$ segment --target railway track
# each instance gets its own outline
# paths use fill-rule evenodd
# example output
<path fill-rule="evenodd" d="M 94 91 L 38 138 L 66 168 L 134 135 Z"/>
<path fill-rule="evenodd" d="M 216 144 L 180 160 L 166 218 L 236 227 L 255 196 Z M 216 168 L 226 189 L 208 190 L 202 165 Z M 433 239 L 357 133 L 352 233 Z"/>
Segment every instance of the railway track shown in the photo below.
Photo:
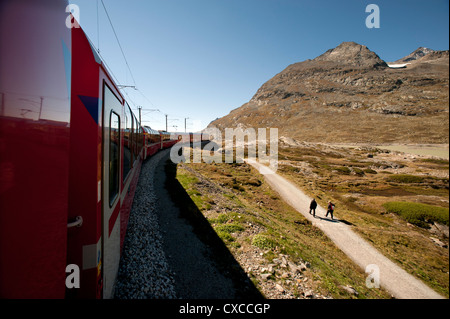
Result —
<path fill-rule="evenodd" d="M 136 190 L 123 248 L 115 290 L 115 298 L 122 299 L 154 299 L 158 298 L 167 299 L 177 298 L 174 288 L 174 277 L 167 262 L 167 258 L 163 248 L 163 238 L 160 230 L 157 211 L 159 207 L 155 191 L 155 187 L 153 182 L 156 168 L 161 158 L 167 154 L 168 149 L 157 154 L 143 163 L 139 180 Z"/>

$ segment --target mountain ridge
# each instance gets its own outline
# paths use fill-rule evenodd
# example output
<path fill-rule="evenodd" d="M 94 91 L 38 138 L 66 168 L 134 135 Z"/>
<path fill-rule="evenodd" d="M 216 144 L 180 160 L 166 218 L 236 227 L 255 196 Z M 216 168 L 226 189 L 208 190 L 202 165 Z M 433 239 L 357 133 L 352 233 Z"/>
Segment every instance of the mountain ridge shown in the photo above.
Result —
<path fill-rule="evenodd" d="M 388 67 L 387 63 L 382 60 L 376 53 L 370 50 L 365 46 L 359 44 L 355 42 L 344 42 L 335 48 L 331 49 L 314 59 L 316 61 L 330 61 L 342 63 L 348 63 L 350 60 L 358 66 L 375 67 Z"/>
<path fill-rule="evenodd" d="M 419 59 L 431 53 L 438 52 L 434 50 L 424 47 L 420 47 L 408 55 L 396 61 L 398 63 L 414 61 Z"/>
<path fill-rule="evenodd" d="M 310 142 L 360 142 L 389 143 L 393 142 L 410 143 L 448 143 L 448 51 L 430 51 L 414 60 L 406 69 L 392 69 L 374 52 L 363 45 L 352 42 L 344 42 L 335 48 L 327 51 L 314 59 L 292 64 L 263 84 L 249 102 L 234 110 L 222 118 L 211 122 L 209 126 L 213 126 L 223 129 L 227 127 L 278 127 L 281 135 Z"/>

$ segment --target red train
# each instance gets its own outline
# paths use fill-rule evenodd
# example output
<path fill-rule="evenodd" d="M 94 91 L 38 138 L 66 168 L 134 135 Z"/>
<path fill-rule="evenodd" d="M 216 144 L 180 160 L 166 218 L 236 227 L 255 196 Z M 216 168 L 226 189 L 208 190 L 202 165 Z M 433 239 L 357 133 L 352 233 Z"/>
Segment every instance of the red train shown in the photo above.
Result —
<path fill-rule="evenodd" d="M 84 32 L 81 28 L 68 28 L 65 22 L 70 17 L 66 10 L 68 3 L 62 0 L 1 0 L 0 5 L 0 259 L 0 298 L 111 298 L 131 207 L 143 159 L 177 142 L 179 136 L 142 127 Z"/>
<path fill-rule="evenodd" d="M 144 153 L 144 159 L 151 156 L 157 152 L 162 149 L 167 148 L 172 146 L 178 142 L 178 136 L 174 133 L 170 133 L 162 131 L 158 131 L 154 130 L 147 126 L 143 126 L 145 150 Z"/>

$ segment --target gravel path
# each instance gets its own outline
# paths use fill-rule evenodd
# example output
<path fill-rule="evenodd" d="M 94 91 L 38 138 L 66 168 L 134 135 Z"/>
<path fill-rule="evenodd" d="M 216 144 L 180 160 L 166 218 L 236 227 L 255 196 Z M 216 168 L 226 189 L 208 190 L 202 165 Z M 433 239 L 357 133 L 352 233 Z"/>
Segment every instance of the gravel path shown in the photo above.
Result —
<path fill-rule="evenodd" d="M 420 281 L 409 274 L 387 258 L 353 231 L 351 227 L 335 219 L 333 221 L 325 217 L 327 211 L 322 207 L 318 206 L 316 210 L 316 218 L 309 214 L 309 206 L 311 199 L 292 183 L 278 174 L 268 171 L 268 168 L 258 163 L 248 161 L 248 163 L 264 174 L 265 178 L 275 191 L 276 190 L 284 200 L 319 228 L 343 251 L 357 264 L 364 270 L 370 265 L 374 265 L 378 266 L 380 275 L 380 285 L 392 294 L 395 298 L 404 299 L 440 299 L 445 298 Z"/>

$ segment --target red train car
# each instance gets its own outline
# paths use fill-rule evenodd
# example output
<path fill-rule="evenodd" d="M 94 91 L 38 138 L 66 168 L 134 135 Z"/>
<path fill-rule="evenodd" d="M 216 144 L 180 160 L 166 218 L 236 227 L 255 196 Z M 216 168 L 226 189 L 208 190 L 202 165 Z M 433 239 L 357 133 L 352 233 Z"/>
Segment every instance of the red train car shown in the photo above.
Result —
<path fill-rule="evenodd" d="M 171 147 L 178 142 L 178 137 L 173 133 L 166 133 L 168 132 L 154 130 L 147 126 L 143 126 L 144 140 L 144 159 L 153 155 L 160 150 Z"/>
<path fill-rule="evenodd" d="M 167 148 L 171 147 L 178 142 L 178 135 L 177 137 L 176 133 L 171 133 L 163 131 L 161 131 L 160 134 L 161 134 L 162 148 Z"/>
<path fill-rule="evenodd" d="M 0 129 L 0 298 L 108 298 L 112 296 L 128 219 L 143 157 L 143 130 L 99 57 L 81 28 L 69 28 L 65 25 L 67 1 L 57 0 L 1 0 L 0 5 L 0 90 L 1 98 Z M 67 287 L 66 265 L 74 265 L 78 270 L 79 288 Z"/>
<path fill-rule="evenodd" d="M 145 149 L 144 154 L 145 154 L 145 158 L 149 157 L 156 153 L 161 149 L 162 149 L 162 143 L 161 136 L 160 132 L 154 130 L 147 126 L 143 126 L 144 134 L 144 144 Z"/>
<path fill-rule="evenodd" d="M 67 263 L 79 265 L 81 269 L 80 289 L 71 289 L 68 293 L 81 297 L 95 298 L 108 298 L 112 296 L 129 215 L 142 161 L 143 132 L 139 123 L 81 28 L 72 28 L 72 77 L 69 188 L 69 203 L 68 220 L 76 220 L 79 215 L 83 218 L 83 227 L 73 227 L 68 230 Z"/>

